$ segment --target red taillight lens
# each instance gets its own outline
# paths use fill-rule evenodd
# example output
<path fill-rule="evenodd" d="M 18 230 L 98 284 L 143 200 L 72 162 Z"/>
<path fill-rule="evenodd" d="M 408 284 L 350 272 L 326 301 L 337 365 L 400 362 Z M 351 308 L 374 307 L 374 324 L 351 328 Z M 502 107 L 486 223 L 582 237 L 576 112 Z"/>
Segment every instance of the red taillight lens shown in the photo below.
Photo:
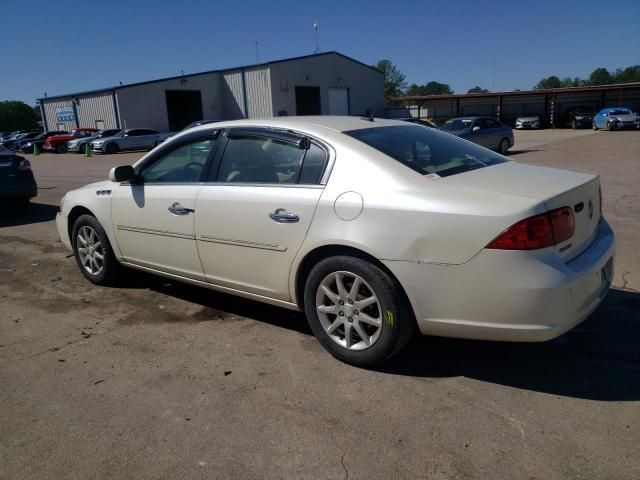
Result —
<path fill-rule="evenodd" d="M 18 169 L 21 171 L 26 171 L 31 170 L 31 165 L 29 161 L 30 160 L 24 159 L 22 160 L 21 160 L 18 166 Z"/>
<path fill-rule="evenodd" d="M 569 207 L 564 207 L 548 212 L 551 218 L 554 238 L 556 244 L 560 243 L 572 237 L 575 232 L 575 221 L 572 209 Z"/>
<path fill-rule="evenodd" d="M 563 207 L 546 213 L 530 217 L 515 224 L 506 230 L 486 247 L 490 249 L 519 250 L 530 250 L 548 247 L 566 240 L 572 237 L 575 231 L 575 224 L 573 212 L 570 207 Z"/>

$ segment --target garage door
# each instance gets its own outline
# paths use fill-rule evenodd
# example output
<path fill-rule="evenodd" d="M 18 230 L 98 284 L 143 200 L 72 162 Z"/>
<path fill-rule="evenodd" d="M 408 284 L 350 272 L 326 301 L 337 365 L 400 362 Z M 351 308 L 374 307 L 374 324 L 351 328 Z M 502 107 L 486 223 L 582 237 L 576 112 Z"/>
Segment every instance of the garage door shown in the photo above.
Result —
<path fill-rule="evenodd" d="M 329 108 L 329 115 L 349 115 L 349 97 L 348 88 L 328 88 Z"/>

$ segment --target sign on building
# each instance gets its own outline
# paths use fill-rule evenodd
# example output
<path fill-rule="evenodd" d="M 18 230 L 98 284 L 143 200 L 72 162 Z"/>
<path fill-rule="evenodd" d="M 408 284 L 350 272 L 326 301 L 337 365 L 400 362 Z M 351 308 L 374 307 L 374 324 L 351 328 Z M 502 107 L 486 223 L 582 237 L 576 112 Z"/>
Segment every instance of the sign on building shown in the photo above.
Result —
<path fill-rule="evenodd" d="M 71 122 L 75 121 L 75 116 L 74 111 L 72 106 L 65 106 L 61 107 L 56 107 L 56 121 L 59 123 L 67 122 Z"/>

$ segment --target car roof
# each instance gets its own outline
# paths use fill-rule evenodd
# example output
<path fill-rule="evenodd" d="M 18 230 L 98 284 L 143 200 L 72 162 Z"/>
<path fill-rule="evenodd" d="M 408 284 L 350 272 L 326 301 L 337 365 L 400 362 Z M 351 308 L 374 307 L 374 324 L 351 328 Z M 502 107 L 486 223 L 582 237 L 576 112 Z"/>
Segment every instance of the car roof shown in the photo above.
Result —
<path fill-rule="evenodd" d="M 327 131 L 340 132 L 362 129 L 389 126 L 399 126 L 412 127 L 403 121 L 378 118 L 368 118 L 352 116 L 287 116 L 281 117 L 258 119 L 247 119 L 217 122 L 214 124 L 205 124 L 188 130 L 191 132 L 201 130 L 209 130 L 213 128 L 254 127 L 269 127 L 279 129 L 301 130 L 312 134 L 317 132 L 318 134 L 327 133 Z"/>

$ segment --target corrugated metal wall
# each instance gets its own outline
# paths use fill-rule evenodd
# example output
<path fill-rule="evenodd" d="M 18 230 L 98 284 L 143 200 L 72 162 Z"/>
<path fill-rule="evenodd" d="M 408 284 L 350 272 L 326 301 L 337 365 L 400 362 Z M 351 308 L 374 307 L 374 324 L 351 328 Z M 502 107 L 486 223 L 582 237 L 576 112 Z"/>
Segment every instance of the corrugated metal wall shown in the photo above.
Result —
<path fill-rule="evenodd" d="M 70 130 L 77 127 L 75 120 L 73 121 L 58 122 L 56 117 L 57 107 L 64 107 L 68 108 L 73 106 L 73 102 L 71 97 L 65 99 L 47 100 L 42 101 L 46 117 L 46 123 L 49 131 L 58 130 Z"/>
<path fill-rule="evenodd" d="M 121 128 L 152 128 L 164 132 L 169 130 L 166 94 L 166 90 L 200 91 L 202 103 L 203 118 L 216 120 L 224 117 L 220 100 L 220 73 L 212 73 L 186 77 L 183 82 L 179 78 L 119 88 L 116 91 L 121 123 Z"/>
<path fill-rule="evenodd" d="M 113 96 L 112 92 L 105 92 L 96 94 L 79 96 L 76 108 L 80 127 L 96 127 L 99 121 L 102 121 L 105 129 L 117 128 L 117 124 L 113 101 Z"/>
<path fill-rule="evenodd" d="M 245 70 L 245 77 L 247 98 L 248 118 L 264 118 L 273 116 L 273 110 L 271 90 L 271 73 L 268 67 L 261 68 L 249 69 Z"/>
<path fill-rule="evenodd" d="M 246 114 L 244 106 L 243 88 L 242 81 L 242 72 L 238 70 L 236 71 L 223 73 L 222 78 L 222 83 L 221 87 L 222 93 L 224 115 L 225 119 L 238 119 L 245 118 Z"/>

